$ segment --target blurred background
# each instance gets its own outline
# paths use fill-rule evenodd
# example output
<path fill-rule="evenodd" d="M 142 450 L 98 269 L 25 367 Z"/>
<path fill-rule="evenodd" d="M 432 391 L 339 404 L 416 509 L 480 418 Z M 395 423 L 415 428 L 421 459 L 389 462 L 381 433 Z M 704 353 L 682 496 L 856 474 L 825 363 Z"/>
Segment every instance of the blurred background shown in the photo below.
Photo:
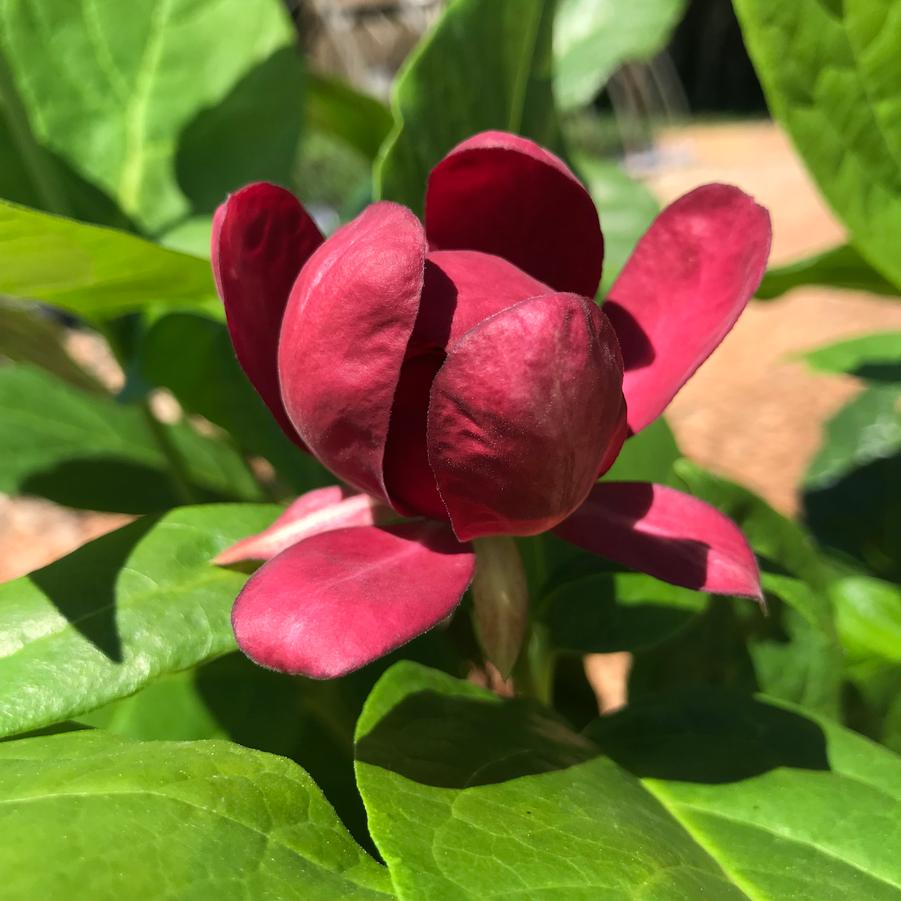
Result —
<path fill-rule="evenodd" d="M 610 54 L 609 65 L 595 65 L 590 78 L 570 78 L 557 98 L 570 157 L 612 164 L 637 182 L 626 187 L 598 170 L 597 185 L 612 200 L 609 216 L 600 203 L 604 230 L 619 229 L 624 216 L 627 243 L 630 217 L 648 221 L 656 207 L 707 181 L 736 183 L 771 210 L 775 234 L 772 264 L 785 263 L 843 243 L 846 229 L 831 214 L 783 130 L 771 121 L 730 0 L 637 0 L 629 4 L 563 0 L 554 36 L 558 64 L 578 68 L 578 54 Z M 682 391 L 669 410 L 669 422 L 685 455 L 750 487 L 784 513 L 797 514 L 804 474 L 821 441 L 824 423 L 862 389 L 851 375 L 817 375 L 798 357 L 798 353 L 840 338 L 901 327 L 901 307 L 860 291 L 808 284 L 767 303 L 752 304 L 717 353 Z M 328 231 L 369 199 L 372 156 L 390 121 L 386 106 L 397 71 L 443 13 L 444 0 L 286 0 L 299 56 L 305 59 L 303 121 L 288 137 L 292 186 Z M 30 570 L 123 521 L 123 514 L 74 511 L 45 499 L 0 495 L 0 578 L 7 579 Z M 121 370 L 92 333 L 75 328 L 65 335 L 69 352 L 115 391 L 126 382 Z M 216 182 L 204 214 L 185 218 L 167 230 L 143 229 L 169 245 L 204 254 Z M 278 52 L 257 77 L 283 87 L 294 71 Z M 38 206 L 8 167 L 0 183 L 2 195 Z M 72 25 L 49 18 L 47 45 L 71 46 L 64 33 Z M 589 40 L 606 26 L 624 46 L 611 50 Z M 252 147 L 255 120 L 249 116 L 244 135 Z M 342 109 L 344 85 L 356 91 Z M 464 71 L 447 71 L 447 79 L 466 77 Z M 35 78 L 28 89 L 40 93 L 43 85 Z M 208 157 L 202 165 L 215 170 L 217 159 Z M 204 131 L 202 117 L 191 124 Z M 186 71 L 196 62 L 187 55 Z M 183 144 L 177 164 L 186 158 Z"/>

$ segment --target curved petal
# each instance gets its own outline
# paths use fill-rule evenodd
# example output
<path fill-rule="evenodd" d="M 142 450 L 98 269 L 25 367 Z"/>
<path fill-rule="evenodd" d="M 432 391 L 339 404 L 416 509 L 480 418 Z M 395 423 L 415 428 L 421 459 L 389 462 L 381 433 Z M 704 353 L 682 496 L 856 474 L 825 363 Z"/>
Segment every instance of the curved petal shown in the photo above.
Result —
<path fill-rule="evenodd" d="M 240 365 L 287 435 L 296 442 L 300 441 L 285 411 L 279 388 L 277 366 L 278 336 L 292 284 L 306 261 L 323 240 L 320 231 L 298 200 L 289 191 L 268 183 L 257 183 L 245 187 L 230 196 L 216 211 L 213 222 L 211 255 L 213 272 L 219 294 L 224 304 L 229 332 Z"/>
<path fill-rule="evenodd" d="M 241 540 L 221 552 L 212 562 L 219 565 L 227 565 L 246 560 L 268 560 L 292 545 L 313 535 L 341 528 L 372 525 L 392 512 L 374 498 L 365 494 L 352 494 L 337 486 L 317 489 L 299 497 L 265 530 Z"/>
<path fill-rule="evenodd" d="M 425 205 L 425 222 L 431 248 L 443 250 L 466 249 L 488 252 L 504 258 L 556 290 L 594 297 L 600 280 L 603 258 L 603 240 L 595 205 L 583 185 L 559 158 L 530 140 L 504 132 L 490 131 L 476 135 L 458 145 L 433 169 L 428 182 Z"/>
<path fill-rule="evenodd" d="M 385 484 L 392 502 L 401 513 L 447 520 L 447 512 L 439 495 L 435 478 L 428 464 L 426 430 L 431 384 L 444 361 L 446 346 L 484 319 L 530 296 L 548 293 L 548 288 L 502 258 L 474 251 L 431 252 L 426 259 L 424 287 L 419 311 L 396 392 L 385 456 Z"/>
<path fill-rule="evenodd" d="M 381 528 L 361 527 L 325 532 L 294 545 L 263 565 L 247 582 L 235 604 L 231 618 L 239 647 L 257 663 L 279 671 L 322 679 L 344 675 L 393 650 L 437 624 L 454 610 L 472 579 L 475 563 L 473 551 L 457 542 L 446 524 L 414 522 Z"/>
<path fill-rule="evenodd" d="M 448 357 L 433 383 L 428 422 L 428 457 L 456 535 L 462 540 L 490 534 L 536 534 L 551 528 L 575 510 L 588 494 L 616 428 L 621 406 L 621 361 L 613 329 L 593 302 L 573 294 L 551 294 L 525 300 L 482 322 L 448 348 Z"/>
<path fill-rule="evenodd" d="M 581 507 L 554 530 L 557 535 L 590 552 L 677 585 L 703 591 L 762 599 L 758 568 L 754 555 L 741 531 L 733 521 L 705 502 L 666 486 L 638 482 L 598 483 Z"/>
<path fill-rule="evenodd" d="M 294 286 L 283 321 L 278 358 L 282 395 L 289 417 L 312 452 L 339 477 L 363 491 L 385 499 L 383 459 L 393 401 L 406 349 L 418 313 L 426 248 L 423 227 L 408 209 L 390 202 L 374 204 L 330 237 L 311 257 Z"/>
<path fill-rule="evenodd" d="M 634 434 L 656 419 L 682 386 L 729 332 L 763 277 L 771 243 L 771 227 L 768 212 L 737 188 L 712 184 L 698 188 L 671 204 L 659 215 L 640 242 L 612 288 L 604 307 L 619 336 L 625 367 L 624 392 L 628 406 L 628 425 Z"/>

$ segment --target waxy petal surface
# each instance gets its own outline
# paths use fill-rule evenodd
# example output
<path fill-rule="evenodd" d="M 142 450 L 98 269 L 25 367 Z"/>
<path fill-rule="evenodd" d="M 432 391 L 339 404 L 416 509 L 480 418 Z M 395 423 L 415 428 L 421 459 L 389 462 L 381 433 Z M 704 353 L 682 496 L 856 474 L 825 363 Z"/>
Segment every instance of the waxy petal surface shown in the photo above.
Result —
<path fill-rule="evenodd" d="M 575 510 L 588 494 L 616 429 L 621 407 L 621 358 L 611 325 L 592 302 L 573 294 L 549 294 L 525 300 L 482 322 L 449 347 L 448 356 L 432 387 L 428 426 L 428 457 L 456 535 L 462 540 L 493 534 L 533 535 L 551 528 Z"/>
<path fill-rule="evenodd" d="M 597 483 L 582 507 L 554 530 L 557 535 L 585 550 L 674 584 L 703 591 L 762 599 L 757 563 L 744 535 L 733 521 L 708 504 L 692 496 L 662 485 L 637 482 Z"/>
<path fill-rule="evenodd" d="M 286 413 L 280 393 L 277 369 L 277 348 L 282 319 L 292 286 L 300 270 L 323 239 L 318 228 L 297 199 L 289 191 L 268 183 L 256 183 L 245 187 L 233 194 L 217 209 L 213 223 L 211 255 L 214 278 L 225 309 L 229 333 L 240 365 L 287 435 L 297 442 L 301 442 Z"/>
<path fill-rule="evenodd" d="M 612 288 L 604 307 L 619 336 L 625 367 L 624 392 L 628 406 L 628 425 L 634 434 L 658 417 L 681 387 L 725 337 L 758 286 L 765 270 L 771 242 L 771 227 L 768 212 L 736 187 L 712 184 L 694 190 L 664 209 L 643 237 Z"/>
<path fill-rule="evenodd" d="M 431 247 L 437 250 L 471 249 L 501 256 L 554 289 L 594 297 L 600 280 L 603 260 L 603 240 L 595 205 L 583 185 L 559 158 L 528 139 L 503 132 L 490 131 L 476 135 L 458 145 L 433 169 L 428 182 L 425 206 L 426 229 Z"/>
<path fill-rule="evenodd" d="M 393 400 L 407 346 L 419 308 L 426 248 L 422 226 L 409 210 L 391 202 L 375 203 L 329 238 L 311 257 L 294 286 L 284 317 L 278 355 L 282 395 L 289 417 L 312 452 L 341 479 L 374 496 L 386 498 L 383 474 L 383 460 Z"/>
<path fill-rule="evenodd" d="M 476 558 L 471 549 L 457 542 L 447 525 L 421 521 L 385 527 L 359 527 L 322 533 L 293 546 L 266 563 L 249 579 L 234 606 L 232 620 L 239 647 L 258 664 L 284 672 L 322 679 L 342 676 L 393 650 L 437 624 L 454 610 L 472 579 Z"/>
<path fill-rule="evenodd" d="M 301 496 L 293 503 L 265 530 L 242 540 L 221 552 L 212 562 L 222 566 L 246 560 L 268 560 L 300 541 L 319 533 L 347 527 L 372 525 L 393 513 L 373 497 L 365 494 L 349 494 L 337 486 L 319 489 Z M 319 500 L 329 496 L 334 497 L 336 491 L 338 496 L 330 501 L 319 504 Z"/>

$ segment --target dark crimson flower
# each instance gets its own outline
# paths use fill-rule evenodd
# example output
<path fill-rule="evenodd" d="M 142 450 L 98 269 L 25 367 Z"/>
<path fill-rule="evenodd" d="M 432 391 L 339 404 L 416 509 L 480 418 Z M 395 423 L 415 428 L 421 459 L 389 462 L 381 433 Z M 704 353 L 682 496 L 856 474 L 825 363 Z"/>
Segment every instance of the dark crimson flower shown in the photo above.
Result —
<path fill-rule="evenodd" d="M 218 563 L 251 558 L 269 560 L 249 580 L 234 606 L 233 623 L 240 648 L 266 667 L 323 678 L 344 674 L 403 644 L 450 615 L 473 578 L 475 557 L 470 540 L 494 535 L 534 535 L 548 530 L 592 552 L 682 586 L 718 593 L 761 597 L 756 561 L 737 526 L 707 504 L 665 486 L 599 482 L 626 439 L 652 422 L 733 325 L 763 275 L 770 245 L 769 216 L 733 186 L 707 184 L 668 206 L 643 237 L 601 309 L 593 302 L 601 275 L 603 240 L 594 203 L 564 162 L 532 142 L 506 133 L 486 132 L 461 143 L 430 173 L 423 225 L 406 207 L 376 202 L 326 241 L 293 195 L 271 184 L 253 184 L 230 196 L 214 217 L 213 266 L 238 360 L 285 432 L 355 491 L 328 487 L 300 497 L 271 528 L 223 553 Z"/>

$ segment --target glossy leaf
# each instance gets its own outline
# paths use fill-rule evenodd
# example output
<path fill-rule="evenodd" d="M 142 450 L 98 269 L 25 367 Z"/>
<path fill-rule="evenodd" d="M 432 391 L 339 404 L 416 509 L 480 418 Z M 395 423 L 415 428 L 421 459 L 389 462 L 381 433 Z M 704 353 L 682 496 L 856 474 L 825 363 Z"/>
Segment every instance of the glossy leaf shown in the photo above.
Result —
<path fill-rule="evenodd" d="M 837 625 L 845 649 L 854 661 L 876 657 L 901 666 L 901 587 L 892 583 L 864 576 L 854 575 L 839 579 L 831 587 L 831 596 L 835 605 Z"/>
<path fill-rule="evenodd" d="M 789 264 L 769 269 L 755 295 L 759 300 L 768 300 L 779 297 L 785 293 L 799 287 L 818 286 L 847 290 L 862 291 L 889 297 L 899 297 L 899 288 L 884 277 L 865 260 L 854 246 L 844 244 Z"/>
<path fill-rule="evenodd" d="M 790 891 L 801 897 L 840 899 L 857 895 L 883 899 L 895 898 L 901 874 L 886 832 L 898 810 L 901 766 L 895 756 L 835 726 L 764 700 L 672 699 L 653 708 L 632 708 L 579 736 L 552 713 L 526 701 L 504 701 L 471 685 L 411 664 L 399 664 L 381 679 L 367 702 L 357 730 L 357 774 L 374 837 L 400 898 L 521 899 L 549 896 L 616 898 L 634 893 L 636 886 L 651 886 L 655 898 L 782 899 Z"/>
<path fill-rule="evenodd" d="M 190 306 L 207 301 L 218 302 L 208 261 L 161 247 L 131 235 L 43 213 L 0 201 L 0 293 L 45 302 L 87 318 L 103 318 L 137 310 L 162 301 L 167 307 Z"/>
<path fill-rule="evenodd" d="M 823 444 L 811 463 L 804 480 L 804 510 L 807 523 L 821 542 L 863 561 L 874 574 L 891 579 L 901 578 L 901 563 L 897 552 L 901 539 L 901 388 L 897 384 L 869 387 L 826 422 Z"/>
<path fill-rule="evenodd" d="M 901 18 L 897 6 L 878 0 L 847 0 L 843 2 L 808 0 L 786 3 L 781 0 L 734 0 L 746 44 L 773 113 L 789 133 L 825 197 L 850 230 L 852 241 L 863 256 L 896 286 L 901 286 L 901 259 L 897 251 L 896 226 L 901 214 L 901 80 L 897 63 L 897 48 L 901 39 Z"/>
<path fill-rule="evenodd" d="M 651 58 L 665 47 L 684 10 L 686 0 L 640 0 L 624 5 L 613 0 L 560 0 L 555 25 L 554 41 L 555 73 L 554 85 L 557 102 L 563 110 L 590 104 L 616 69 L 623 63 Z"/>
<path fill-rule="evenodd" d="M 302 769 L 292 762 L 225 742 L 134 742 L 99 732 L 83 731 L 20 740 L 0 745 L 0 780 L 5 798 L 1 818 L 5 834 L 0 863 L 8 874 L 4 890 L 10 898 L 84 896 L 100 899 L 147 897 L 170 891 L 185 899 L 245 897 L 383 899 L 393 896 L 387 873 L 353 842 L 319 789 Z M 122 823 L 129 823 L 129 840 L 122 841 Z"/>
<path fill-rule="evenodd" d="M 810 368 L 822 372 L 851 374 L 866 381 L 879 382 L 901 383 L 901 330 L 875 333 L 852 338 L 809 351 L 803 356 Z"/>
<path fill-rule="evenodd" d="M 551 90 L 551 40 L 554 0 L 452 0 L 435 26 L 411 54 L 395 81 L 392 99 L 394 127 L 377 159 L 374 172 L 376 196 L 397 201 L 421 212 L 428 171 L 455 145 L 479 131 L 497 129 L 518 133 L 554 150 L 559 134 Z M 466 79 L 447 79 L 448 71 L 467 72 Z"/>
<path fill-rule="evenodd" d="M 199 5 L 188 0 L 171 0 L 164 4 L 141 0 L 131 4 L 125 22 L 116 5 L 94 0 L 76 8 L 64 0 L 49 0 L 38 13 L 26 1 L 5 0 L 0 8 L 3 20 L 0 48 L 7 60 L 11 85 L 25 114 L 26 122 L 38 145 L 110 197 L 121 210 L 146 233 L 163 230 L 198 209 L 210 212 L 226 192 L 251 179 L 286 177 L 290 173 L 302 115 L 302 65 L 293 48 L 294 34 L 285 12 L 275 0 L 245 3 L 240 0 L 212 0 Z"/>
<path fill-rule="evenodd" d="M 233 601 L 245 579 L 243 574 L 210 565 L 211 558 L 240 537 L 263 528 L 277 512 L 271 506 L 217 505 L 182 508 L 158 518 L 145 518 L 87 544 L 61 560 L 0 587 L 0 734 L 15 734 L 66 719 L 132 693 L 160 675 L 182 670 L 235 648 L 229 616 Z"/>
<path fill-rule="evenodd" d="M 0 491 L 42 496 L 68 506 L 117 512 L 138 513 L 163 510 L 188 500 L 261 499 L 260 489 L 241 457 L 220 440 L 200 435 L 187 422 L 165 427 L 140 408 L 117 403 L 111 398 L 78 390 L 33 367 L 20 365 L 0 367 Z M 173 457 L 179 460 L 179 472 L 172 468 Z"/>

